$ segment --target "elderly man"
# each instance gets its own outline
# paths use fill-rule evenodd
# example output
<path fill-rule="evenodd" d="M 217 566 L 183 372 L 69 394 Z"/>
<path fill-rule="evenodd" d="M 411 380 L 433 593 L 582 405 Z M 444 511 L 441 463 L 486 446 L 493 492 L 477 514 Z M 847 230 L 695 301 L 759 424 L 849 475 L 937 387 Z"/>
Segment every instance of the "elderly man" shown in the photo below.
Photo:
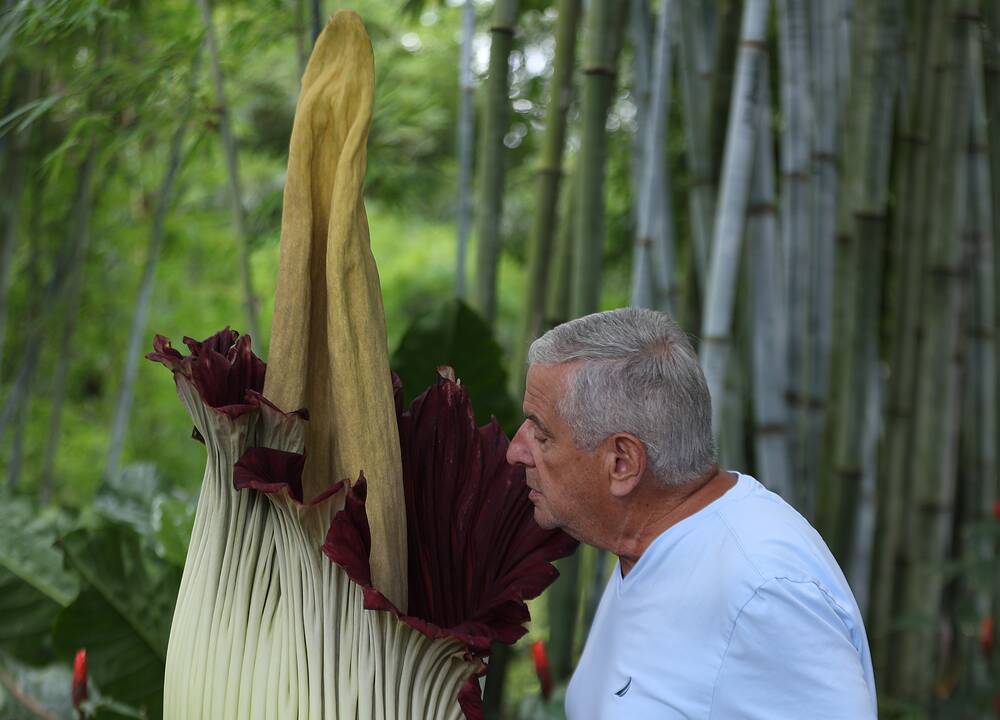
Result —
<path fill-rule="evenodd" d="M 663 313 L 639 309 L 623 309 L 586 316 L 555 328 L 531 344 L 524 404 L 525 419 L 508 448 L 508 462 L 524 465 L 536 522 L 547 528 L 560 527 L 580 541 L 615 553 L 619 559 L 605 590 L 565 700 L 569 720 L 606 719 L 729 718 L 858 720 L 877 717 L 874 677 L 862 618 L 845 578 L 821 537 L 794 509 L 750 476 L 718 469 L 714 457 L 709 393 L 694 351 L 679 326 Z"/>

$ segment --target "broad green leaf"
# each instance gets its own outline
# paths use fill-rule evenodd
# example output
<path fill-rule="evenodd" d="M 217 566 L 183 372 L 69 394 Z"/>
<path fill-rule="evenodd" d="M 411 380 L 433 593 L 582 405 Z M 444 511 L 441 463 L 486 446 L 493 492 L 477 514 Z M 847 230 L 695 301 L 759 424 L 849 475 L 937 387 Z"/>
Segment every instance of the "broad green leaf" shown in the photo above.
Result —
<path fill-rule="evenodd" d="M 0 648 L 19 660 L 35 665 L 44 663 L 53 659 L 51 631 L 55 619 L 62 608 L 60 604 L 17 576 L 7 570 L 0 569 Z"/>
<path fill-rule="evenodd" d="M 161 560 L 136 532 L 122 525 L 108 525 L 95 530 L 82 529 L 72 532 L 63 539 L 62 544 L 68 563 L 112 606 L 136 635 L 161 659 L 165 657 L 171 619 L 179 584 L 179 570 Z"/>
<path fill-rule="evenodd" d="M 75 568 L 86 582 L 85 588 L 75 602 L 60 614 L 55 626 L 55 645 L 61 652 L 70 653 L 81 647 L 87 649 L 90 675 L 106 697 L 146 710 L 151 718 L 162 714 L 162 687 L 167 641 L 180 578 L 180 570 L 158 557 L 148 542 L 131 528 L 121 525 L 107 525 L 94 530 L 82 529 L 68 534 L 62 542 L 68 564 Z"/>
<path fill-rule="evenodd" d="M 493 337 L 487 324 L 476 312 L 458 299 L 443 305 L 440 310 L 420 318 L 413 323 L 402 338 L 393 355 L 392 366 L 402 379 L 406 405 L 436 380 L 438 365 L 449 365 L 453 367 L 460 382 L 467 387 L 477 413 L 477 421 L 483 425 L 493 414 L 508 433 L 516 423 L 518 415 L 516 407 L 507 391 L 507 377 L 502 350 Z"/>
<path fill-rule="evenodd" d="M 53 664 L 39 668 L 27 666 L 12 658 L 0 655 L 0 717 L 4 720 L 37 720 L 41 717 L 69 718 L 75 717 L 71 703 L 71 674 L 67 663 Z M 29 700 L 33 707 L 29 708 L 18 699 L 18 695 Z M 40 715 L 38 710 L 49 713 L 49 715 Z"/>
<path fill-rule="evenodd" d="M 193 528 L 195 509 L 195 502 L 193 498 L 187 499 L 175 496 L 159 495 L 154 499 L 152 521 L 158 554 L 170 563 L 182 568 L 184 564 Z"/>
<path fill-rule="evenodd" d="M 26 500 L 4 495 L 0 499 L 5 511 L 0 516 L 0 566 L 35 589 L 43 596 L 63 606 L 68 605 L 78 593 L 79 587 L 76 576 L 64 569 L 61 554 L 54 546 L 56 531 L 51 521 L 46 516 L 37 516 Z"/>
<path fill-rule="evenodd" d="M 145 709 L 149 718 L 162 718 L 163 677 L 165 668 L 163 656 L 138 634 L 128 618 L 124 616 L 94 587 L 86 586 L 72 605 L 61 612 L 56 622 L 54 633 L 56 649 L 69 658 L 79 648 L 87 648 L 89 675 L 105 695 L 133 706 Z"/>

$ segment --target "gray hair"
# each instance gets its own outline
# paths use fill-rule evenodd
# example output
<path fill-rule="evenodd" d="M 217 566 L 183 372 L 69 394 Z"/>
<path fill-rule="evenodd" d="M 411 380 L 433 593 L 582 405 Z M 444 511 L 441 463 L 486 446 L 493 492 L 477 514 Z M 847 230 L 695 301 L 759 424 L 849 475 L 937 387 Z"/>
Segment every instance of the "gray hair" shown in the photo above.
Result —
<path fill-rule="evenodd" d="M 700 477 L 716 462 L 711 423 L 711 398 L 693 346 L 676 322 L 663 313 L 641 308 L 624 308 L 590 315 L 557 326 L 533 342 L 528 353 L 528 365 L 580 362 L 557 409 L 573 430 L 575 445 L 592 450 L 604 439 L 617 432 L 628 432 L 644 442 L 651 473 L 665 485 L 680 485 Z"/>

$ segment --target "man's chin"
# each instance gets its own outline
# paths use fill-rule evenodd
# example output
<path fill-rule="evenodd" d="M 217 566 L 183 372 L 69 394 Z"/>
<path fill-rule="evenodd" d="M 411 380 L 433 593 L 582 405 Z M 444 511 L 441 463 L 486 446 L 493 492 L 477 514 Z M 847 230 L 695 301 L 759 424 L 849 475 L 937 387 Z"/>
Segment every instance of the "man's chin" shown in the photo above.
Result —
<path fill-rule="evenodd" d="M 560 526 L 555 522 L 553 518 L 542 510 L 536 505 L 533 512 L 534 519 L 537 525 L 546 530 L 551 530 L 556 529 Z"/>

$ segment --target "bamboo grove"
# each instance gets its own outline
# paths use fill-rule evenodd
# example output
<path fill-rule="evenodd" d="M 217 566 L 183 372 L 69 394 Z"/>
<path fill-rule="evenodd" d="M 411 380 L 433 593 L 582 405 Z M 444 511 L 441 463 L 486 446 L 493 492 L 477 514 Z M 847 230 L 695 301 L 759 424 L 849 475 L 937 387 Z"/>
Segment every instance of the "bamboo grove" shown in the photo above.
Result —
<path fill-rule="evenodd" d="M 377 97 L 366 184 L 374 245 L 389 233 L 395 250 L 419 244 L 427 216 L 444 227 L 448 248 L 439 283 L 426 253 L 397 288 L 385 255 L 378 257 L 391 341 L 408 321 L 454 297 L 468 303 L 501 345 L 483 344 L 505 403 L 520 402 L 528 343 L 559 321 L 628 302 L 670 311 L 696 342 L 713 397 L 713 418 L 722 465 L 751 473 L 806 515 L 831 545 L 865 614 L 883 717 L 980 717 L 993 714 L 1000 687 L 994 620 L 1000 612 L 1000 482 L 997 471 L 1000 236 L 1000 3 L 995 0 L 326 0 L 0 0 L 0 484 L 41 508 L 92 500 L 66 470 L 78 452 L 92 486 L 130 475 L 137 461 L 179 465 L 173 437 L 191 428 L 159 417 L 165 404 L 144 386 L 140 356 L 154 330 L 236 317 L 263 353 L 270 318 L 281 196 L 297 84 L 326 15 L 354 5 L 374 42 Z M 562 575 L 538 605 L 556 686 L 568 679 L 611 561 L 599 553 L 583 552 L 558 563 Z M 510 666 L 524 659 L 496 650 L 484 691 L 487 717 L 513 716 Z M 475 372 L 451 356 L 430 363 L 455 365 L 479 408 Z M 446 343 L 452 353 L 468 352 L 474 340 L 455 330 Z"/>
<path fill-rule="evenodd" d="M 884 716 L 959 707 L 971 717 L 990 710 L 1000 677 L 992 652 L 998 596 L 997 353 L 999 214 L 994 208 L 1000 181 L 1000 4 L 973 0 L 904 3 L 900 0 L 787 0 L 620 2 L 558 2 L 556 48 L 536 190 L 523 324 L 510 376 L 523 379 L 523 347 L 552 323 L 600 308 L 608 104 L 626 93 L 634 106 L 631 303 L 672 311 L 697 340 L 714 401 L 714 424 L 724 465 L 749 468 L 817 525 L 834 549 L 866 614 Z M 591 591 L 586 575 L 605 571 L 600 557 L 581 575 L 579 557 L 564 562 L 564 577 L 549 596 L 553 666 L 563 678 L 570 668 L 577 606 Z M 476 304 L 489 318 L 496 299 L 497 188 L 503 183 L 503 162 L 481 166 Z M 506 78 L 500 73 L 486 78 L 481 163 L 502 138 L 504 108 L 494 103 Z M 509 27 L 515 2 L 497 2 L 492 32 Z M 494 43 L 490 68 L 504 67 L 509 44 Z M 683 136 L 680 162 L 665 153 L 665 142 Z M 570 94 L 576 126 L 566 127 Z"/>

